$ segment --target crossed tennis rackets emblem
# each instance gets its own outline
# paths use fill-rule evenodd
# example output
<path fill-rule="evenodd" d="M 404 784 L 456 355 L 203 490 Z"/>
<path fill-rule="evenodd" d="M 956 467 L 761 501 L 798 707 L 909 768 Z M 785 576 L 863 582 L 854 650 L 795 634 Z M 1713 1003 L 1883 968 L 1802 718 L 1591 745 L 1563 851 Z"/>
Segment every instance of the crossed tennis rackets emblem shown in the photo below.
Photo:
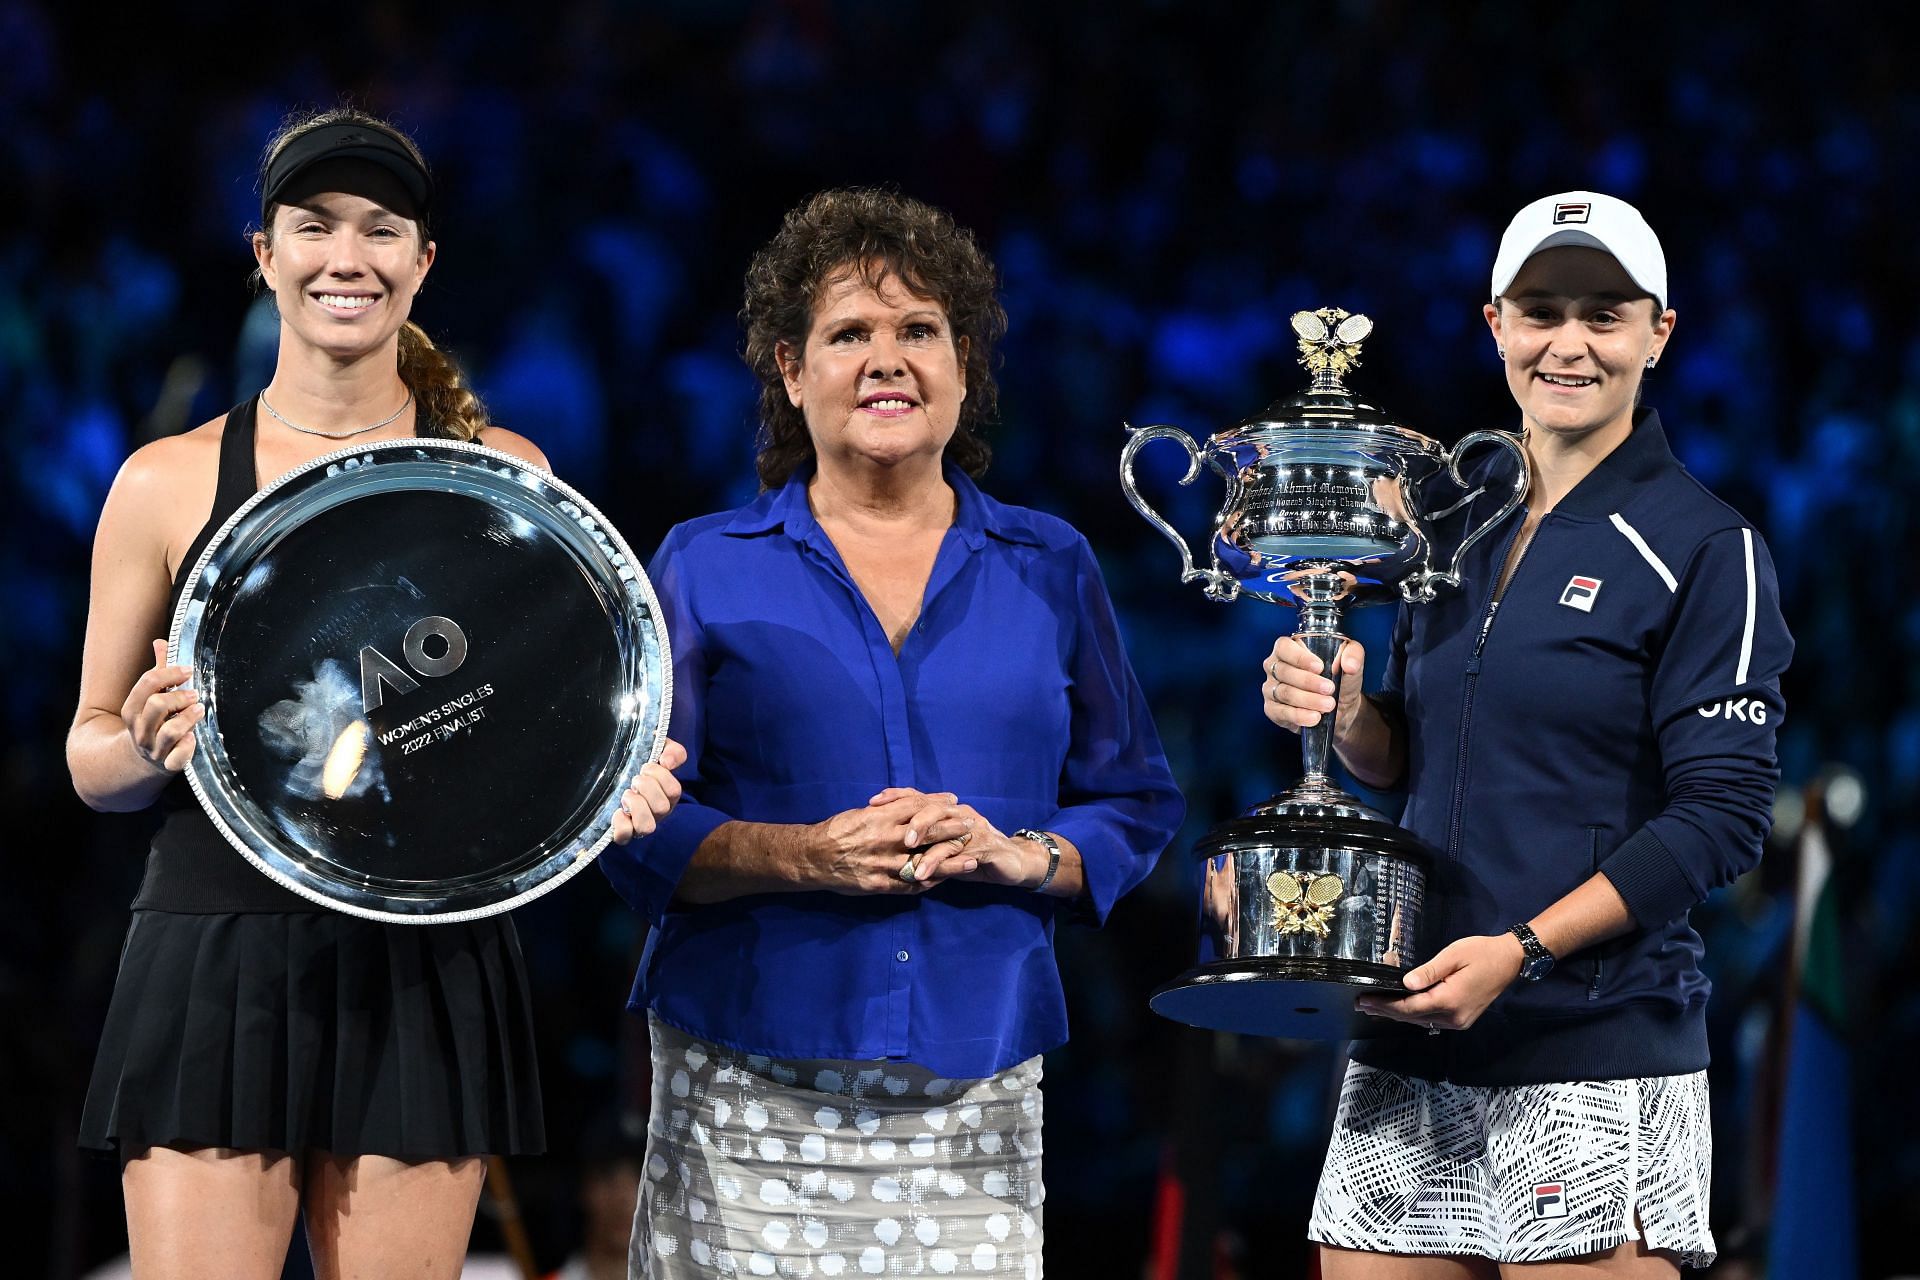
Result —
<path fill-rule="evenodd" d="M 1344 883 L 1338 875 L 1281 870 L 1267 877 L 1266 885 L 1276 907 L 1275 929 L 1282 935 L 1310 933 L 1318 937 L 1328 936 L 1334 908 L 1344 891 Z"/>

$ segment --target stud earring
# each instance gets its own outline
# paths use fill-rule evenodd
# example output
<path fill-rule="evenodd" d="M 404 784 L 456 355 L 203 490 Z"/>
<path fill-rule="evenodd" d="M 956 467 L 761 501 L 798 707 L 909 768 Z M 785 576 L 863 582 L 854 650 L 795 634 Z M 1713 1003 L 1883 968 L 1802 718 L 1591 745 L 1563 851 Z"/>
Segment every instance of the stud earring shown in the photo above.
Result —
<path fill-rule="evenodd" d="M 1649 357 L 1646 362 L 1645 369 L 1650 372 L 1654 370 L 1658 359 L 1654 357 Z"/>
<path fill-rule="evenodd" d="M 1499 358 L 1503 360 L 1506 358 L 1506 353 L 1503 347 L 1496 346 L 1496 351 Z"/>

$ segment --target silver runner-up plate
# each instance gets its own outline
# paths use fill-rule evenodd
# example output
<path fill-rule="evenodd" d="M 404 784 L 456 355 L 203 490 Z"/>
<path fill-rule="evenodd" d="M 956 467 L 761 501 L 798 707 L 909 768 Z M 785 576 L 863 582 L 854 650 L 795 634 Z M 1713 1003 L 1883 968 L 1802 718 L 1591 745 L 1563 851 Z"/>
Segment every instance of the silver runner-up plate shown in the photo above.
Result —
<path fill-rule="evenodd" d="M 663 748 L 670 708 L 670 651 L 655 592 L 623 539 L 587 500 L 541 468 L 475 443 L 407 438 L 342 449 L 297 469 L 251 498 L 214 537 L 187 578 L 170 631 L 170 660 L 190 667 L 205 710 L 186 777 L 214 823 L 249 862 L 295 893 L 355 916 L 398 922 L 445 923 L 502 913 L 560 885 L 604 849 L 627 782 Z"/>

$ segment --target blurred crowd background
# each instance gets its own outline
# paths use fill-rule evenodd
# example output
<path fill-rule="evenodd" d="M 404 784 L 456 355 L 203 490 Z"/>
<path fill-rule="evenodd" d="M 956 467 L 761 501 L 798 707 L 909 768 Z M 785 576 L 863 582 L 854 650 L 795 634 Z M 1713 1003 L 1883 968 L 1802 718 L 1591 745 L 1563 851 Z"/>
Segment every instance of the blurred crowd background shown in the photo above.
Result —
<path fill-rule="evenodd" d="M 1293 777 L 1297 749 L 1259 715 L 1258 662 L 1292 615 L 1256 601 L 1218 606 L 1178 583 L 1177 554 L 1124 503 L 1115 472 L 1126 423 L 1175 422 L 1201 437 L 1300 387 L 1287 315 L 1334 304 L 1376 319 L 1355 386 L 1430 436 L 1517 423 L 1480 313 L 1498 233 L 1522 202 L 1566 187 L 1602 189 L 1638 203 L 1666 242 L 1679 328 L 1647 392 L 1688 468 L 1753 521 L 1770 543 L 1798 647 L 1781 735 L 1782 819 L 1762 869 L 1697 912 L 1714 978 L 1717 1275 L 1889 1275 L 1919 1270 L 1920 1112 L 1909 1104 L 1920 957 L 1920 568 L 1910 494 L 1920 470 L 1920 239 L 1919 98 L 1906 49 L 1869 20 L 1769 18 L 1766 6 L 1048 1 L 924 7 L 854 0 L 559 0 L 543 5 L 235 7 L 187 0 L 137 19 L 84 6 L 0 0 L 0 441 L 4 446 L 0 597 L 12 685 L 0 708 L 6 855 L 0 880 L 0 1197 L 8 1207 L 7 1275 L 74 1277 L 124 1249 L 116 1170 L 73 1149 L 77 1113 L 144 854 L 143 820 L 90 814 L 73 797 L 61 749 L 75 694 L 93 524 L 117 466 L 142 441 L 197 425 L 258 388 L 271 369 L 275 320 L 247 288 L 258 151 L 287 110 L 351 98 L 414 133 L 440 178 L 439 259 L 414 317 L 464 360 L 498 420 L 530 437 L 645 550 L 674 522 L 752 497 L 753 394 L 735 317 L 746 258 L 801 196 L 829 184 L 886 182 L 954 210 L 999 261 L 1010 318 L 989 492 L 1069 517 L 1097 549 L 1190 806 L 1189 829 L 1105 931 L 1061 935 L 1076 1038 L 1048 1062 L 1048 1260 L 1058 1276 L 1301 1276 L 1305 1214 L 1329 1119 L 1338 1048 L 1203 1036 L 1153 1017 L 1145 996 L 1192 961 L 1199 832 Z M 582 1248 L 598 1171 L 624 1169 L 646 1104 L 644 1029 L 621 1010 L 644 927 L 594 875 L 524 909 L 517 918 L 535 983 L 552 1151 L 512 1170 L 533 1249 L 546 1269 Z M 1808 945 L 1801 858 L 1835 776 L 1865 804 L 1833 802 L 1823 943 Z M 1797 1111 L 1789 1006 L 1814 988 L 1829 1045 L 1811 1119 Z M 1142 483 L 1196 539 L 1221 500 L 1209 478 L 1177 490 L 1178 450 L 1155 447 Z M 1836 1270 L 1790 1271 L 1778 1252 L 1808 1207 Z M 1377 645 L 1392 611 L 1375 609 L 1356 628 Z M 499 1249 L 498 1226 L 483 1214 L 475 1248 Z M 1794 1154 L 1808 1133 L 1828 1162 Z"/>

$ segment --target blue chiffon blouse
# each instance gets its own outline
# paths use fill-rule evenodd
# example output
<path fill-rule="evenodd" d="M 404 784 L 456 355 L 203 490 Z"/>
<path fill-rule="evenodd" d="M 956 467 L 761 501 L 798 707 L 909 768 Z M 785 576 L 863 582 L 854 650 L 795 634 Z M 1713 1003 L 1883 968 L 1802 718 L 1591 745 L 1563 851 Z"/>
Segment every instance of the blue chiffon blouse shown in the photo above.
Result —
<path fill-rule="evenodd" d="M 608 849 L 598 861 L 621 895 L 654 924 L 628 1006 L 719 1044 L 780 1058 L 907 1059 L 951 1078 L 984 1078 L 1066 1040 L 1065 1002 L 1051 945 L 1056 918 L 1076 911 L 1096 924 L 1147 875 L 1185 812 L 1124 645 L 1097 564 L 1085 539 L 1061 519 L 996 502 L 950 465 L 957 513 L 938 551 L 919 617 L 897 654 L 809 507 L 806 473 L 744 507 L 675 526 L 649 567 L 674 648 L 671 734 L 688 748 L 682 802 L 653 836 Z M 1029 826 L 1059 833 L 1082 851 L 1087 890 L 1077 903 L 1018 889 L 950 880 L 918 895 L 846 896 L 823 891 L 752 895 L 703 906 L 675 902 L 677 882 L 706 835 L 728 820 L 807 825 L 857 807 L 890 785 L 955 793 L 1005 833 Z"/>

